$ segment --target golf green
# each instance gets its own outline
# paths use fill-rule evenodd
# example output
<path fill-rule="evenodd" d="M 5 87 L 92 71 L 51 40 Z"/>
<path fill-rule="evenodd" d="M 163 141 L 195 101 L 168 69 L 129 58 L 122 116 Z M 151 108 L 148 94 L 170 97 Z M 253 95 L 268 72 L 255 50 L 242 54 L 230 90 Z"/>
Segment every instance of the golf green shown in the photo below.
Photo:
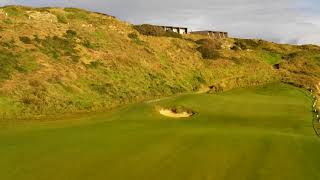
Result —
<path fill-rule="evenodd" d="M 70 120 L 62 120 L 55 122 L 30 122 L 3 130 L 0 134 L 0 180 L 158 180 L 285 180 L 320 180 L 320 141 L 313 131 L 311 107 L 312 101 L 305 91 L 286 84 L 273 84 L 262 87 L 242 89 L 216 94 L 188 94 L 151 102 L 147 102 L 123 107 L 107 113 L 93 115 Z M 160 107 L 183 106 L 197 112 L 192 118 L 175 119 L 163 116 L 157 111 Z"/>

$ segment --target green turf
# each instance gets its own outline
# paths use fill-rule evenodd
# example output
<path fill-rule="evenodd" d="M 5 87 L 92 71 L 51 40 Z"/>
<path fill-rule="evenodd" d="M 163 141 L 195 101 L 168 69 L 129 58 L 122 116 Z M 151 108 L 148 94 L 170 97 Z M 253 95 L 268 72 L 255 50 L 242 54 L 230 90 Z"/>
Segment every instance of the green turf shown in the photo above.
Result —
<path fill-rule="evenodd" d="M 275 84 L 264 87 L 238 90 L 217 94 L 193 94 L 180 96 L 155 102 L 149 102 L 124 107 L 111 112 L 80 119 L 78 123 L 66 121 L 32 124 L 25 128 L 6 130 L 0 133 L 0 174 L 2 180 L 105 180 L 218 180 L 222 179 L 229 180 L 320 180 L 320 141 L 315 135 L 312 128 L 311 99 L 303 91 L 288 85 L 280 84 Z M 191 119 L 179 120 L 163 117 L 156 112 L 156 107 L 181 105 L 195 110 L 198 114 Z"/>

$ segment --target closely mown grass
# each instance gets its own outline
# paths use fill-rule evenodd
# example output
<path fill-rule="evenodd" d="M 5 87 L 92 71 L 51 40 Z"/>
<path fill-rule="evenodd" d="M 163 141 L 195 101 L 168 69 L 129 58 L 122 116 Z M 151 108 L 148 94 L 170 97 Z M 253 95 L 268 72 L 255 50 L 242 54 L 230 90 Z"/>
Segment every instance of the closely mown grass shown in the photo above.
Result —
<path fill-rule="evenodd" d="M 311 100 L 301 89 L 279 83 L 258 88 L 243 89 L 217 94 L 192 94 L 174 97 L 156 102 L 150 103 L 142 103 L 123 107 L 110 112 L 91 116 L 76 116 L 69 120 L 65 119 L 49 123 L 26 123 L 21 126 L 12 124 L 7 129 L 0 132 L 0 171 L 2 179 L 19 180 L 57 179 L 62 180 L 76 179 L 80 180 L 85 179 L 95 180 L 106 179 L 129 179 L 133 180 L 150 179 L 186 180 L 213 179 L 233 180 L 240 177 L 247 180 L 274 180 L 279 179 L 302 180 L 318 180 L 320 176 L 318 172 L 320 144 L 312 129 L 312 115 L 310 111 Z M 198 113 L 189 119 L 172 119 L 161 115 L 156 110 L 156 106 L 165 107 L 175 107 L 182 106 Z"/>

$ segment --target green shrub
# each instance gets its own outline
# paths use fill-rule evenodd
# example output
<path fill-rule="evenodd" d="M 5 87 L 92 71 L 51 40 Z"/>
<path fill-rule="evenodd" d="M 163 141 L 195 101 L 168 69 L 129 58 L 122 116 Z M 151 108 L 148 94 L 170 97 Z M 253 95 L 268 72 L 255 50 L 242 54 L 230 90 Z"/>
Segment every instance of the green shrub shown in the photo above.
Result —
<path fill-rule="evenodd" d="M 142 24 L 144 25 L 137 25 L 133 26 L 140 34 L 148 36 L 156 36 L 161 37 L 161 36 L 165 37 L 182 38 L 182 35 L 179 34 L 172 31 L 165 31 L 162 27 L 146 24 Z"/>
<path fill-rule="evenodd" d="M 68 12 L 67 18 L 70 19 L 80 19 L 84 20 L 88 19 L 88 17 L 89 13 L 86 11 L 80 9 L 74 8 L 66 8 L 64 9 L 67 13 Z"/>
<path fill-rule="evenodd" d="M 7 79 L 9 79 L 14 71 L 18 71 L 23 73 L 27 73 L 32 71 L 36 69 L 38 65 L 34 57 L 31 56 L 29 52 L 26 52 L 18 53 L 13 50 L 11 50 L 4 48 L 0 48 L 0 70 L 1 68 L 0 75 L 0 81 Z"/>
<path fill-rule="evenodd" d="M 89 68 L 95 69 L 99 67 L 99 66 L 103 64 L 99 61 L 93 61 L 89 63 L 91 64 L 88 65 Z"/>
<path fill-rule="evenodd" d="M 90 85 L 90 89 L 98 93 L 103 95 L 106 94 L 110 93 L 114 90 L 113 85 L 109 83 L 104 83 L 106 84 L 92 84 Z"/>
<path fill-rule="evenodd" d="M 78 50 L 76 50 L 76 43 L 74 39 L 70 37 L 70 34 L 69 35 L 65 35 L 65 37 L 63 38 L 57 36 L 51 37 L 46 37 L 46 39 L 41 39 L 40 42 L 40 49 L 41 49 L 43 53 L 50 55 L 55 59 L 59 60 L 63 57 L 65 57 L 69 58 L 74 62 L 78 62 L 80 58 L 78 54 Z M 68 37 L 69 37 L 69 38 L 65 38 Z"/>
<path fill-rule="evenodd" d="M 16 7 L 12 6 L 6 6 L 5 8 L 4 6 L 4 10 L 7 14 L 8 13 L 9 16 L 20 16 L 24 14 Z"/>
<path fill-rule="evenodd" d="M 142 24 L 144 25 L 135 25 L 134 27 L 140 34 L 148 36 L 163 36 L 165 34 L 165 30 L 162 28 L 157 26 L 146 24 Z"/>
<path fill-rule="evenodd" d="M 170 30 L 167 31 L 166 30 L 164 36 L 169 37 L 178 38 L 182 38 L 182 35 L 178 33 L 174 32 Z"/>
<path fill-rule="evenodd" d="M 71 39 L 75 38 L 76 36 L 77 38 L 77 32 L 73 30 L 67 30 L 65 34 L 64 33 L 64 37 Z"/>
<path fill-rule="evenodd" d="M 217 50 L 222 48 L 222 44 L 220 40 L 214 39 L 199 39 L 201 40 L 197 40 L 196 43 L 199 45 L 214 49 L 216 49 Z"/>
<path fill-rule="evenodd" d="M 24 36 L 23 37 L 19 37 L 20 41 L 26 44 L 32 44 L 32 40 L 28 37 Z"/>
<path fill-rule="evenodd" d="M 129 36 L 128 37 L 135 43 L 139 45 L 143 45 L 143 41 L 141 41 L 136 33 L 131 33 L 127 35 Z"/>
<path fill-rule="evenodd" d="M 8 24 L 13 24 L 13 21 L 9 18 L 7 18 L 3 20 L 4 23 L 10 25 Z"/>
<path fill-rule="evenodd" d="M 16 47 L 14 40 L 12 40 L 8 42 L 0 42 L 0 45 L 7 48 L 11 49 Z"/>
<path fill-rule="evenodd" d="M 135 33 L 131 33 L 127 35 L 129 36 L 128 37 L 131 39 L 138 39 L 138 35 Z"/>
<path fill-rule="evenodd" d="M 198 48 L 196 49 L 201 53 L 203 58 L 206 59 L 216 59 L 220 57 L 221 57 L 221 53 L 217 50 L 206 46 L 201 46 Z"/>
<path fill-rule="evenodd" d="M 58 22 L 60 23 L 67 24 L 68 22 L 68 21 L 65 15 L 57 15 Z"/>
<path fill-rule="evenodd" d="M 0 75 L 0 81 L 6 79 L 10 78 L 12 72 L 17 68 L 17 64 L 19 59 L 19 57 L 17 54 L 10 51 L 4 48 L 2 49 L 0 49 L 0 70 L 1 68 Z"/>
<path fill-rule="evenodd" d="M 195 42 L 200 45 L 197 49 L 202 55 L 203 58 L 206 59 L 216 59 L 220 57 L 221 57 L 221 55 L 219 51 L 217 50 L 221 49 L 222 44 L 219 40 L 211 39 L 201 39 Z"/>
<path fill-rule="evenodd" d="M 255 49 L 260 46 L 259 42 L 263 42 L 261 41 L 257 42 L 256 40 L 248 39 L 235 39 L 235 42 L 233 47 L 231 48 L 234 50 L 240 50 Z"/>
<path fill-rule="evenodd" d="M 34 40 L 36 43 L 40 43 L 41 41 L 41 40 L 38 35 L 34 35 Z"/>
<path fill-rule="evenodd" d="M 82 46 L 86 46 L 85 47 L 90 49 L 94 49 L 96 46 L 91 43 L 92 42 L 88 40 L 84 40 L 82 44 L 84 45 Z"/>
<path fill-rule="evenodd" d="M 32 56 L 30 52 L 27 51 L 22 53 L 19 56 L 19 61 L 17 66 L 16 69 L 17 70 L 20 72 L 24 73 L 28 73 L 33 71 L 37 69 L 39 68 L 37 67 L 39 67 L 37 62 L 35 58 Z"/>

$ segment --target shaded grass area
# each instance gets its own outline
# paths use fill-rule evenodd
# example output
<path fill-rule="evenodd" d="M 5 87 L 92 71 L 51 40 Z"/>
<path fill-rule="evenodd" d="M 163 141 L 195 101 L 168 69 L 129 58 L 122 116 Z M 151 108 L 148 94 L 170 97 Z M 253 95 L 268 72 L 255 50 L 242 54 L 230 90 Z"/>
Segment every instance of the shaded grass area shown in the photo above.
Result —
<path fill-rule="evenodd" d="M 85 118 L 89 122 L 70 125 L 57 125 L 51 124 L 31 126 L 26 130 L 17 130 L 13 129 L 2 132 L 0 136 L 0 172 L 3 179 L 30 179 L 34 180 L 41 179 L 120 179 L 164 179 L 175 180 L 224 179 L 267 180 L 284 179 L 303 180 L 316 180 L 320 178 L 318 171 L 320 159 L 317 155 L 320 149 L 320 143 L 313 133 L 312 128 L 312 115 L 310 111 L 311 100 L 305 92 L 291 86 L 280 84 L 275 84 L 264 87 L 238 90 L 216 94 L 193 94 L 180 96 L 153 102 L 127 106 L 108 113 Z M 187 107 L 200 112 L 196 116 L 182 121 L 162 116 L 155 110 L 157 106 L 177 106 L 179 105 Z"/>

